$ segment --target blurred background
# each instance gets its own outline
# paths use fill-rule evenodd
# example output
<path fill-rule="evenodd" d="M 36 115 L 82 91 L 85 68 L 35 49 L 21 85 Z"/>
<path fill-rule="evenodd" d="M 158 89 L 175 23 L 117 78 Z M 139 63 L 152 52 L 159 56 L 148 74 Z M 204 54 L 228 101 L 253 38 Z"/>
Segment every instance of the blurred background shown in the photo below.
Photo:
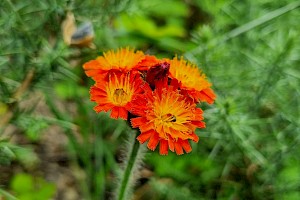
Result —
<path fill-rule="evenodd" d="M 198 65 L 213 84 L 217 99 L 214 105 L 200 104 L 205 111 L 206 129 L 197 130 L 200 141 L 192 146 L 193 152 L 179 157 L 173 154 L 161 157 L 158 152 L 147 151 L 133 194 L 135 200 L 257 199 L 300 199 L 300 130 L 300 23 L 300 1 L 286 0 L 163 0 L 88 0 L 84 1 L 70 0 L 1 0 L 0 6 L 0 199 L 42 200 L 53 199 L 63 200 L 92 199 L 112 199 L 117 182 L 117 174 L 123 161 L 125 144 L 130 129 L 124 121 L 110 119 L 107 113 L 96 114 L 93 110 L 94 103 L 89 101 L 89 87 L 94 83 L 83 73 L 82 64 L 101 55 L 104 51 L 128 46 L 157 56 L 171 58 L 175 55 L 182 56 Z M 70 38 L 76 29 L 78 36 Z M 84 23 L 83 29 L 77 27 Z"/>

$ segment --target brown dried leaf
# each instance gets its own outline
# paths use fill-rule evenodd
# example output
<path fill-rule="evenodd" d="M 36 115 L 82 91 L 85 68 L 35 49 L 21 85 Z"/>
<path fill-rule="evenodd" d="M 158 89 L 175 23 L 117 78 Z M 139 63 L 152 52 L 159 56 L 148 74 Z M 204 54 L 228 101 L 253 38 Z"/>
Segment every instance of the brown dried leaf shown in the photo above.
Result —
<path fill-rule="evenodd" d="M 63 39 L 66 44 L 69 45 L 71 44 L 71 40 L 72 36 L 76 30 L 77 29 L 76 27 L 74 14 L 72 12 L 68 12 L 67 15 L 66 19 L 63 21 L 61 27 L 62 27 Z"/>

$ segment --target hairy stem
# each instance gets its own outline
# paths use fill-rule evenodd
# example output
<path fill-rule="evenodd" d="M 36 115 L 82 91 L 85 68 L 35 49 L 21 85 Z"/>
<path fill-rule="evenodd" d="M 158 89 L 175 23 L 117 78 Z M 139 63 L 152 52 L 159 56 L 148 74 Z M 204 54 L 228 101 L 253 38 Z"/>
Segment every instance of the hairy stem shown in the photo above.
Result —
<path fill-rule="evenodd" d="M 129 183 L 132 181 L 134 173 L 134 169 L 136 169 L 136 165 L 139 151 L 140 147 L 139 141 L 135 139 L 134 142 L 132 149 L 128 156 L 127 165 L 124 172 L 120 187 L 118 193 L 117 199 L 120 200 L 125 200 L 129 199 L 126 197 L 131 189 L 130 185 L 131 186 L 133 184 Z"/>

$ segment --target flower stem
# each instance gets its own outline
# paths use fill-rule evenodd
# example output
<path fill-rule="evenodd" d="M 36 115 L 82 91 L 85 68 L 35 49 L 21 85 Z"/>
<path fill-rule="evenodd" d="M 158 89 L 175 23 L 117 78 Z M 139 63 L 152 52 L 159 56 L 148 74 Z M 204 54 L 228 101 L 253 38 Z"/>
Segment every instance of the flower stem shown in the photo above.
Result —
<path fill-rule="evenodd" d="M 123 175 L 123 179 L 121 180 L 121 184 L 119 190 L 118 196 L 117 199 L 120 200 L 127 200 L 126 196 L 127 196 L 130 190 L 130 183 L 132 180 L 133 173 L 135 168 L 136 168 L 135 166 L 137 162 L 138 153 L 140 148 L 140 143 L 135 138 L 134 143 L 132 149 L 128 157 L 127 164 L 126 168 Z"/>

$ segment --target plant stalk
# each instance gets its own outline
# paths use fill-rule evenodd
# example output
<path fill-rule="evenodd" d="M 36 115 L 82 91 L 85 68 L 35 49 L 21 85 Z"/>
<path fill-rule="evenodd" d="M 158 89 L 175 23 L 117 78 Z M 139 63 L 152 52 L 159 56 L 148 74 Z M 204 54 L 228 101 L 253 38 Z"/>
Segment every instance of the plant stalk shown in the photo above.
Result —
<path fill-rule="evenodd" d="M 126 169 L 125 169 L 119 190 L 117 198 L 119 200 L 129 200 L 126 197 L 131 189 L 130 186 L 131 185 L 133 184 L 129 183 L 132 181 L 132 177 L 134 174 L 134 169 L 136 168 L 135 166 L 137 162 L 138 153 L 140 148 L 140 143 L 135 138 L 134 143 L 132 149 L 128 157 Z"/>

